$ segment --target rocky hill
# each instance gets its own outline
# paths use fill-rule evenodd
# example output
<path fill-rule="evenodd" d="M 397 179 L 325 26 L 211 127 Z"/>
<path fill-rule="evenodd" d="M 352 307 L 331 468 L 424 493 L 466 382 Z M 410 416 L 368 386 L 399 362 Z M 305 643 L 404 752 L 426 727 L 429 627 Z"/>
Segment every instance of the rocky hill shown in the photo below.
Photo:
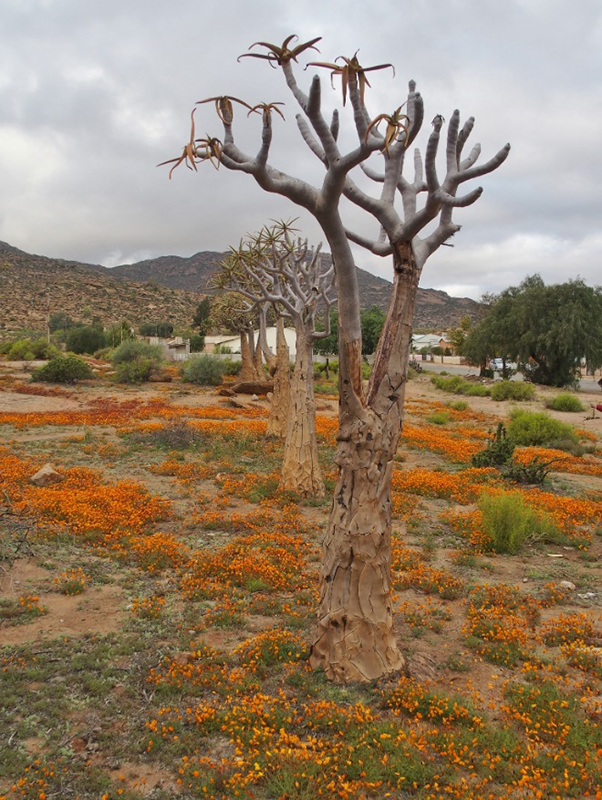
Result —
<path fill-rule="evenodd" d="M 154 280 L 163 285 L 174 288 L 203 293 L 211 293 L 211 278 L 226 254 L 212 251 L 202 251 L 188 258 L 168 256 L 142 261 L 135 264 L 116 266 L 111 272 L 132 280 L 143 281 Z M 443 330 L 458 324 L 462 317 L 467 314 L 474 320 L 482 316 L 482 305 L 469 298 L 454 298 L 442 291 L 429 289 L 419 289 L 415 317 L 415 328 L 434 328 Z M 358 268 L 358 277 L 362 307 L 367 308 L 377 306 L 386 311 L 388 307 L 391 287 L 390 282 Z M 325 258 L 330 259 L 329 255 L 325 253 Z"/>
<path fill-rule="evenodd" d="M 156 281 L 138 282 L 125 280 L 104 267 L 28 254 L 0 241 L 0 330 L 45 330 L 49 313 L 63 312 L 76 321 L 90 321 L 97 317 L 104 325 L 125 319 L 136 326 L 144 322 L 170 320 L 176 325 L 189 325 L 200 299 L 197 293 L 178 290 L 161 285 Z"/>
<path fill-rule="evenodd" d="M 176 326 L 189 326 L 201 296 L 211 292 L 210 280 L 225 254 L 209 251 L 200 252 L 188 258 L 167 256 L 113 268 L 29 254 L 0 241 L 0 330 L 45 329 L 49 313 L 62 312 L 78 321 L 97 319 L 107 324 L 126 319 L 136 327 L 144 322 L 169 321 Z M 466 313 L 473 318 L 479 317 L 480 305 L 469 298 L 453 298 L 441 291 L 420 288 L 414 327 L 444 329 L 457 324 Z M 385 310 L 388 306 L 391 283 L 358 268 L 362 307 L 367 308 L 375 305 Z"/>

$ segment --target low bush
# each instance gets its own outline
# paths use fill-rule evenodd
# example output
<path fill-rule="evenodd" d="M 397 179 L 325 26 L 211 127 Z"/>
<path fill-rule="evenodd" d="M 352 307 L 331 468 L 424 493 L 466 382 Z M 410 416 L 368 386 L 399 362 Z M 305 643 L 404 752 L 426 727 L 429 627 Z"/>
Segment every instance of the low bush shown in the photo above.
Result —
<path fill-rule="evenodd" d="M 185 362 L 183 370 L 183 380 L 187 382 L 194 383 L 201 385 L 219 385 L 222 381 L 224 370 L 224 362 L 219 358 L 206 354 L 194 356 Z"/>
<path fill-rule="evenodd" d="M 460 375 L 453 375 L 448 377 L 440 375 L 436 375 L 431 377 L 431 382 L 439 389 L 447 392 L 469 396 L 489 396 L 491 391 L 490 387 L 484 384 L 464 380 Z"/>
<path fill-rule="evenodd" d="M 574 394 L 566 393 L 562 393 L 550 399 L 546 403 L 546 407 L 552 410 L 567 412 L 583 412 L 585 408 L 579 399 Z"/>
<path fill-rule="evenodd" d="M 453 401 L 446 404 L 450 408 L 460 411 L 466 410 L 468 407 L 468 403 L 462 399 L 457 401 Z"/>
<path fill-rule="evenodd" d="M 479 507 L 481 511 L 484 531 L 488 534 L 491 544 L 491 549 L 497 553 L 517 554 L 527 541 L 552 540 L 558 535 L 558 529 L 546 514 L 536 511 L 528 506 L 522 494 L 517 491 L 494 494 L 483 493 L 479 501 Z"/>
<path fill-rule="evenodd" d="M 450 419 L 450 415 L 448 411 L 442 411 L 434 411 L 426 417 L 426 421 L 432 424 L 439 425 L 446 425 Z"/>
<path fill-rule="evenodd" d="M 86 362 L 74 355 L 67 355 L 65 356 L 57 356 L 53 358 L 45 365 L 34 370 L 31 377 L 33 381 L 51 382 L 72 384 L 79 380 L 92 378 L 93 374 L 91 368 Z"/>
<path fill-rule="evenodd" d="M 148 380 L 160 365 L 163 359 L 161 348 L 155 345 L 151 345 L 143 341 L 135 340 L 125 340 L 112 352 L 111 361 L 116 371 L 116 381 L 124 383 L 139 383 Z"/>
<path fill-rule="evenodd" d="M 473 383 L 466 381 L 463 386 L 460 393 L 467 396 L 476 396 L 483 397 L 490 396 L 491 391 L 491 387 L 487 385 L 480 383 Z"/>
<path fill-rule="evenodd" d="M 494 383 L 490 388 L 490 397 L 495 401 L 513 400 L 518 401 L 526 401 L 533 400 L 535 396 L 535 389 L 533 385 L 528 383 L 505 380 Z"/>
<path fill-rule="evenodd" d="M 435 375 L 431 377 L 431 381 L 439 390 L 455 393 L 461 393 L 461 389 L 464 383 L 465 383 L 460 375 L 447 376 L 439 375 Z"/>
<path fill-rule="evenodd" d="M 559 440 L 565 440 L 575 443 L 579 441 L 572 425 L 554 419 L 544 412 L 532 412 L 520 409 L 514 409 L 511 413 L 511 418 L 508 428 L 508 433 L 517 445 L 530 446 L 543 446 Z"/>
<path fill-rule="evenodd" d="M 53 344 L 48 342 L 47 339 L 39 338 L 34 339 L 26 337 L 4 343 L 1 351 L 6 355 L 8 360 L 47 360 L 60 354 L 59 349 Z"/>
<path fill-rule="evenodd" d="M 224 368 L 223 374 L 229 376 L 236 376 L 240 374 L 242 366 L 242 362 L 240 360 L 226 359 L 222 359 L 222 364 Z"/>

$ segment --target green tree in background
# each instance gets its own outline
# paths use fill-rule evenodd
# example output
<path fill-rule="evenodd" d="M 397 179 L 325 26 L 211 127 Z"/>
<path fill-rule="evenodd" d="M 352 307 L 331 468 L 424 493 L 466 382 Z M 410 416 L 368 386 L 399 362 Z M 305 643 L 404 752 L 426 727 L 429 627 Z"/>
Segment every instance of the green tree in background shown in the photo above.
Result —
<path fill-rule="evenodd" d="M 167 338 L 172 335 L 174 328 L 173 324 L 166 322 L 158 322 L 154 323 L 144 323 L 140 325 L 139 332 L 141 336 L 155 336 L 163 338 Z"/>
<path fill-rule="evenodd" d="M 94 325 L 71 328 L 68 332 L 66 339 L 66 346 L 68 351 L 78 354 L 91 354 L 105 347 L 106 343 L 106 338 L 103 330 L 101 326 Z"/>
<path fill-rule="evenodd" d="M 527 278 L 517 287 L 511 287 L 492 300 L 489 312 L 480 324 L 471 330 L 464 345 L 463 354 L 475 364 L 492 357 L 500 357 L 507 361 L 518 361 L 526 379 L 536 383 L 558 387 L 574 385 L 579 377 L 583 358 L 591 371 L 602 365 L 602 287 L 588 287 L 580 278 L 561 284 L 546 286 L 538 274 Z"/>
<path fill-rule="evenodd" d="M 377 345 L 385 322 L 386 316 L 384 312 L 377 306 L 372 306 L 370 309 L 360 311 L 360 317 L 362 344 L 362 355 L 370 355 L 376 352 Z"/>
<path fill-rule="evenodd" d="M 197 306 L 192 323 L 192 327 L 198 329 L 198 332 L 203 336 L 207 334 L 209 330 L 209 323 L 211 312 L 211 302 L 209 297 L 207 296 Z"/>

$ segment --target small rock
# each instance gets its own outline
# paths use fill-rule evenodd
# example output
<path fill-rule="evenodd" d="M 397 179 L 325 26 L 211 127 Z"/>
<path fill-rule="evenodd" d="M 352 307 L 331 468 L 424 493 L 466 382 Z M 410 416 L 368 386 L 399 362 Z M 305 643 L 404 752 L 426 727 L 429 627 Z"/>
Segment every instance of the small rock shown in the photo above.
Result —
<path fill-rule="evenodd" d="M 252 401 L 258 401 L 259 399 L 259 397 L 255 394 L 253 394 L 251 398 Z"/>
<path fill-rule="evenodd" d="M 564 580 L 559 583 L 559 587 L 566 590 L 573 591 L 576 589 L 576 585 L 570 581 L 566 580 Z"/>
<path fill-rule="evenodd" d="M 38 486 L 45 486 L 60 482 L 64 480 L 64 476 L 56 471 L 51 463 L 47 463 L 30 478 L 30 482 Z"/>
<path fill-rule="evenodd" d="M 525 576 L 522 580 L 523 583 L 527 583 L 528 582 L 528 578 L 526 577 Z"/>
<path fill-rule="evenodd" d="M 553 553 L 548 553 L 547 556 L 551 558 L 561 558 L 565 557 L 561 554 Z"/>
<path fill-rule="evenodd" d="M 596 597 L 596 593 L 592 592 L 585 592 L 587 593 L 583 593 L 577 594 L 577 597 L 583 600 L 591 600 L 595 598 Z"/>

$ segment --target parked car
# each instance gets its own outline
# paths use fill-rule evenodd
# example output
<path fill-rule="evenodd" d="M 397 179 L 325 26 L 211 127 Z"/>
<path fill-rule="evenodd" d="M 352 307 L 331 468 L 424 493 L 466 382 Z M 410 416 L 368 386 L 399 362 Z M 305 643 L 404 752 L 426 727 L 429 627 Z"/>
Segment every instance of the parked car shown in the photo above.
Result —
<path fill-rule="evenodd" d="M 489 369 L 494 370 L 492 371 L 502 372 L 504 367 L 504 360 L 501 358 L 494 358 L 489 361 Z M 515 371 L 518 366 L 516 362 L 506 361 L 506 369 Z"/>

